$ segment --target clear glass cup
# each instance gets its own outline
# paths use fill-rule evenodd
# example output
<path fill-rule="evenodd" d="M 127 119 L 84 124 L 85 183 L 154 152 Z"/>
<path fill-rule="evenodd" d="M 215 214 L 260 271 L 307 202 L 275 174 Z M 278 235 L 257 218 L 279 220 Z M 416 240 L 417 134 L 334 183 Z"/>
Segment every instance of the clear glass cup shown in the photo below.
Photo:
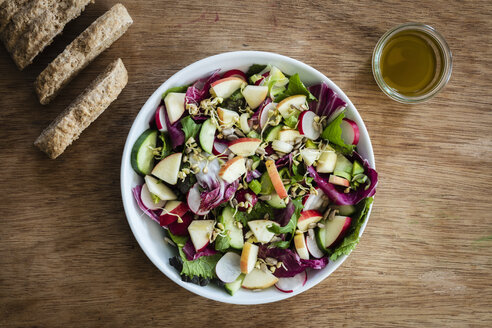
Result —
<path fill-rule="evenodd" d="M 410 104 L 423 102 L 428 100 L 438 93 L 448 82 L 450 78 L 452 70 L 452 54 L 445 40 L 435 29 L 428 25 L 416 23 L 406 23 L 395 27 L 386 32 L 379 40 L 373 52 L 372 61 L 372 71 L 375 79 L 378 85 L 383 92 L 392 99 L 402 103 Z M 414 96 L 403 95 L 393 88 L 388 85 L 383 78 L 380 63 L 382 53 L 384 48 L 394 35 L 405 30 L 412 31 L 417 31 L 426 35 L 432 42 L 439 52 L 439 56 L 437 56 L 439 70 L 436 70 L 436 82 L 427 90 L 421 94 Z"/>

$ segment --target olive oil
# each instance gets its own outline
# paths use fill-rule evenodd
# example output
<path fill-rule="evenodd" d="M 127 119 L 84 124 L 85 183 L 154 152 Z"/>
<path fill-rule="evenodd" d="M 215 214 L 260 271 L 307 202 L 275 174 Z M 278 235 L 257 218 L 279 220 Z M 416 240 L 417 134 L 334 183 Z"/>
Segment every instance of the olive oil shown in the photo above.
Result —
<path fill-rule="evenodd" d="M 400 94 L 404 96 L 414 97 L 424 94 L 436 86 L 442 73 L 442 67 L 443 55 L 437 45 L 435 40 L 427 34 L 421 31 L 409 30 L 405 30 L 395 34 L 390 38 L 382 49 L 380 63 L 379 61 L 381 75 L 386 84 Z"/>

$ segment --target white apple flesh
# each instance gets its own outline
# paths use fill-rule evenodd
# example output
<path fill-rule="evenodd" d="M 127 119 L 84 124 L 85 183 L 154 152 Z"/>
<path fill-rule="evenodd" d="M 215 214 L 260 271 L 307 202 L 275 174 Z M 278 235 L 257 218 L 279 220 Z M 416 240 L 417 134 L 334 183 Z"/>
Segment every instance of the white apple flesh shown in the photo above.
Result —
<path fill-rule="evenodd" d="M 177 197 L 171 189 L 165 184 L 161 182 L 157 179 L 149 175 L 147 175 L 144 179 L 146 184 L 148 188 L 151 193 L 157 196 L 162 200 L 173 200 L 177 199 Z"/>
<path fill-rule="evenodd" d="M 304 148 L 300 150 L 301 157 L 302 157 L 307 166 L 311 166 L 311 165 L 318 160 L 322 152 L 316 149 Z"/>
<path fill-rule="evenodd" d="M 251 220 L 253 221 L 248 221 L 248 225 L 250 229 L 253 233 L 257 240 L 261 243 L 267 243 L 271 241 L 275 234 L 274 233 L 269 231 L 268 228 L 277 223 L 269 220 Z"/>
<path fill-rule="evenodd" d="M 221 168 L 219 172 L 219 176 L 228 183 L 232 183 L 244 174 L 246 173 L 245 157 L 240 156 L 236 156 L 225 163 Z"/>
<path fill-rule="evenodd" d="M 295 96 L 288 97 L 278 103 L 277 108 L 281 115 L 286 119 L 302 106 L 306 104 L 306 96 L 304 95 L 293 95 Z"/>
<path fill-rule="evenodd" d="M 251 109 L 256 109 L 265 99 L 268 93 L 268 86 L 264 86 L 248 85 L 242 91 L 242 93 L 246 101 Z"/>
<path fill-rule="evenodd" d="M 170 123 L 172 124 L 179 120 L 183 114 L 185 110 L 185 93 L 176 93 L 172 92 L 167 94 L 164 100 L 165 105 Z"/>
<path fill-rule="evenodd" d="M 241 272 L 246 274 L 251 272 L 254 268 L 256 264 L 259 248 L 258 246 L 248 242 L 244 242 L 243 249 L 241 254 L 240 265 Z"/>
<path fill-rule="evenodd" d="M 317 163 L 316 169 L 318 173 L 332 173 L 334 170 L 336 163 L 337 159 L 337 155 L 335 151 L 327 150 L 322 150 Z"/>
<path fill-rule="evenodd" d="M 270 287 L 274 285 L 278 282 L 278 278 L 274 276 L 271 272 L 267 271 L 263 271 L 255 268 L 250 273 L 246 274 L 242 284 L 243 288 L 252 290 L 261 289 L 265 289 Z"/>
<path fill-rule="evenodd" d="M 298 138 L 302 138 L 301 134 L 297 130 L 293 129 L 283 129 L 279 131 L 278 136 L 278 140 L 289 143 L 295 143 Z"/>
<path fill-rule="evenodd" d="M 241 88 L 243 84 L 247 83 L 241 78 L 230 76 L 232 77 L 227 77 L 216 81 L 211 84 L 211 88 L 213 92 L 216 96 L 224 99 L 229 97 L 237 90 Z"/>
<path fill-rule="evenodd" d="M 217 114 L 219 118 L 219 122 L 220 126 L 224 128 L 231 127 L 234 123 L 234 122 L 238 121 L 240 116 L 237 112 L 219 107 L 217 109 Z"/>
<path fill-rule="evenodd" d="M 186 203 L 182 202 L 183 201 L 171 200 L 173 201 L 168 201 L 165 205 L 163 210 L 160 216 L 160 221 L 161 225 L 167 225 L 175 221 L 180 217 L 184 216 L 188 211 L 189 209 Z"/>
<path fill-rule="evenodd" d="M 182 153 L 175 153 L 168 156 L 163 159 L 156 165 L 152 171 L 152 175 L 172 185 L 176 185 L 178 178 L 178 173 L 181 165 Z"/>
<path fill-rule="evenodd" d="M 342 239 L 349 228 L 351 223 L 351 218 L 343 216 L 335 216 L 333 219 L 325 221 L 325 244 L 327 248 L 334 246 Z"/>
<path fill-rule="evenodd" d="M 188 227 L 188 231 L 190 235 L 191 240 L 194 246 L 196 251 L 198 252 L 202 250 L 209 244 L 212 233 L 214 228 L 215 222 L 214 220 L 193 220 Z"/>
<path fill-rule="evenodd" d="M 251 138 L 241 138 L 234 140 L 229 143 L 229 149 L 235 154 L 241 156 L 248 157 L 254 155 L 258 147 L 261 143 L 261 139 Z"/>
<path fill-rule="evenodd" d="M 296 234 L 294 238 L 294 244 L 297 252 L 300 258 L 303 259 L 308 260 L 309 258 L 309 252 L 306 245 L 304 234 Z"/>
<path fill-rule="evenodd" d="M 309 210 L 301 212 L 297 226 L 300 231 L 306 231 L 309 229 L 309 225 L 319 222 L 322 218 L 323 217 L 321 213 L 315 210 Z"/>

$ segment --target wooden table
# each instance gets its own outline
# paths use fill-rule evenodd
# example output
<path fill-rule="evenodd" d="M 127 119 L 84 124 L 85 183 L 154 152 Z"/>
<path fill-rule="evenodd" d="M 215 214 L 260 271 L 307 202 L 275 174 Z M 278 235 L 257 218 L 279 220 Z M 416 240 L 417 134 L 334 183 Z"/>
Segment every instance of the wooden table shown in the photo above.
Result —
<path fill-rule="evenodd" d="M 67 27 L 64 33 L 25 72 L 19 72 L 2 46 L 0 52 L 0 327 L 135 327 L 158 326 L 195 327 L 259 327 L 404 326 L 435 327 L 492 326 L 492 101 L 492 3 L 488 1 L 356 1 L 272 1 L 124 1 L 135 22 L 126 35 L 88 67 L 51 105 L 44 107 L 38 104 L 33 88 L 34 78 L 64 47 L 116 1 L 99 0 Z M 372 138 L 380 181 L 371 219 L 359 246 L 333 276 L 303 294 L 276 304 L 249 307 L 221 304 L 189 293 L 165 277 L 147 258 L 137 244 L 126 221 L 120 196 L 119 171 L 123 146 L 132 121 L 149 95 L 177 70 L 201 58 L 231 50 L 260 50 L 276 52 L 301 60 L 326 74 L 346 92 L 361 113 Z M 370 61 L 375 42 L 388 28 L 411 20 L 432 25 L 445 36 L 454 54 L 453 76 L 444 91 L 427 103 L 410 106 L 392 101 L 381 92 L 372 77 Z M 57 160 L 50 160 L 33 146 L 33 141 L 50 121 L 71 102 L 109 62 L 120 56 L 129 70 L 130 82 L 117 101 Z"/>

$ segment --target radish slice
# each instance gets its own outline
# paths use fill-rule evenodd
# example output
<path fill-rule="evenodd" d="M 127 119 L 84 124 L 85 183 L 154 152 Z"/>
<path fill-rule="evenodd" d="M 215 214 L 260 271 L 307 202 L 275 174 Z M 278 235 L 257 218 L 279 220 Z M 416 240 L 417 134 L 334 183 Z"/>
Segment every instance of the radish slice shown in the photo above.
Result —
<path fill-rule="evenodd" d="M 303 286 L 304 286 L 307 281 L 307 272 L 305 271 L 298 274 L 293 277 L 285 278 L 279 278 L 278 282 L 274 286 L 280 291 L 286 293 L 291 293 L 297 289 Z"/>
<path fill-rule="evenodd" d="M 325 255 L 321 249 L 319 247 L 315 238 L 314 233 L 312 237 L 308 234 L 307 233 L 306 240 L 306 246 L 308 250 L 308 251 L 312 256 L 316 258 L 320 258 L 324 256 Z"/>
<path fill-rule="evenodd" d="M 318 193 L 317 195 L 313 194 L 308 195 L 306 200 L 304 201 L 303 206 L 304 204 L 304 209 L 302 210 L 317 210 L 323 212 L 326 207 L 327 207 L 329 203 L 329 199 L 328 198 L 320 188 L 316 189 Z"/>
<path fill-rule="evenodd" d="M 316 129 L 315 126 L 315 118 L 318 117 L 314 112 L 308 110 L 303 112 L 302 112 L 299 117 L 299 121 L 298 128 L 300 133 L 309 139 L 314 140 L 318 139 L 321 133 L 321 129 Z"/>
<path fill-rule="evenodd" d="M 247 77 L 244 72 L 241 71 L 236 69 L 234 69 L 228 71 L 223 74 L 222 78 L 233 77 L 237 77 L 242 79 L 245 81 L 247 81 Z"/>
<path fill-rule="evenodd" d="M 275 103 L 270 103 L 268 104 L 262 108 L 262 110 L 260 114 L 260 128 L 262 129 L 266 126 L 268 119 L 268 113 L 273 110 L 275 110 L 277 104 Z"/>
<path fill-rule="evenodd" d="M 359 129 L 357 124 L 353 121 L 349 119 L 345 118 L 344 117 L 340 125 L 342 132 L 341 137 L 346 144 L 348 144 L 357 145 L 357 144 L 359 140 Z"/>
<path fill-rule="evenodd" d="M 228 143 L 227 141 L 216 138 L 213 145 L 212 152 L 212 153 L 220 158 L 224 159 L 228 158 L 228 156 L 231 152 L 228 147 Z"/>
<path fill-rule="evenodd" d="M 166 202 L 165 200 L 161 200 L 157 203 L 154 203 L 150 192 L 146 184 L 143 184 L 141 191 L 141 198 L 142 202 L 145 206 L 146 207 L 151 210 L 156 210 L 163 207 L 164 206 Z"/>
<path fill-rule="evenodd" d="M 159 106 L 156 111 L 155 114 L 155 119 L 156 125 L 159 131 L 162 132 L 166 132 L 167 130 L 167 126 L 165 120 L 165 115 L 164 110 L 165 112 L 165 107 L 163 106 Z"/>
<path fill-rule="evenodd" d="M 233 252 L 229 252 L 224 255 L 221 258 L 217 263 L 215 269 L 217 277 L 222 281 L 226 283 L 230 283 L 234 281 L 238 278 L 241 273 L 240 264 L 241 256 Z"/>
<path fill-rule="evenodd" d="M 187 202 L 188 206 L 193 213 L 199 215 L 204 215 L 208 214 L 209 211 L 200 211 L 200 206 L 201 202 L 200 193 L 198 186 L 198 183 L 195 183 L 193 187 L 188 191 L 187 200 Z"/>

